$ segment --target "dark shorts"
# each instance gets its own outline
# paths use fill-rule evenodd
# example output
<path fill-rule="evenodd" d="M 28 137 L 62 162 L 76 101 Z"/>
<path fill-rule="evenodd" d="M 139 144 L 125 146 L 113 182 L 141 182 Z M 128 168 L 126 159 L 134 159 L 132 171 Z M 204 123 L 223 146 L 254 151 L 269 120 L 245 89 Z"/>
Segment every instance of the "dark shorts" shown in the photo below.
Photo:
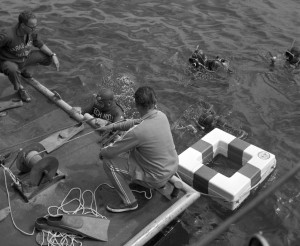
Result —
<path fill-rule="evenodd" d="M 21 70 L 26 67 L 31 66 L 42 65 L 47 66 L 51 65 L 52 61 L 52 57 L 50 57 L 43 53 L 42 51 L 38 50 L 32 50 L 29 55 L 25 61 L 21 63 L 11 62 L 13 61 L 0 60 L 0 72 L 5 73 L 6 75 L 6 71 L 9 70 L 14 70 L 18 69 Z"/>
<path fill-rule="evenodd" d="M 49 66 L 52 62 L 52 57 L 50 57 L 43 53 L 42 51 L 38 50 L 32 50 L 29 55 L 25 61 L 21 63 L 17 63 L 12 61 L 2 60 L 0 60 L 0 72 L 5 74 L 9 79 L 14 86 L 14 89 L 17 90 L 19 89 L 21 81 L 20 76 L 21 71 L 26 68 L 27 70 L 27 67 L 33 67 L 39 65 Z"/>

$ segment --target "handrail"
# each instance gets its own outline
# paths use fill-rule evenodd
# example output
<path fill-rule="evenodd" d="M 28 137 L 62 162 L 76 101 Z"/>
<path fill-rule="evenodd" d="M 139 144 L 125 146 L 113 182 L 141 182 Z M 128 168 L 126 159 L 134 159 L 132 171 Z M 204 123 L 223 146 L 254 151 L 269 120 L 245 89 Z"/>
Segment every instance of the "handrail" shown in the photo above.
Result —
<path fill-rule="evenodd" d="M 277 183 L 276 183 L 265 190 L 261 193 L 254 199 L 248 203 L 245 207 L 242 208 L 229 218 L 221 224 L 214 230 L 211 232 L 197 243 L 198 246 L 204 246 L 209 244 L 210 243 L 218 236 L 227 229 L 230 225 L 238 220 L 243 216 L 249 212 L 254 208 L 260 203 L 276 189 L 281 186 L 284 182 L 297 173 L 300 169 L 300 164 L 298 164 L 277 181 Z"/>
<path fill-rule="evenodd" d="M 174 176 L 170 180 L 173 184 L 179 180 L 183 185 L 182 189 L 186 194 L 184 195 L 175 203 L 155 219 L 132 238 L 123 246 L 141 246 L 148 242 L 148 241 L 158 233 L 179 215 L 185 210 L 200 197 L 200 193 L 195 190 L 191 187 L 178 178 Z"/>

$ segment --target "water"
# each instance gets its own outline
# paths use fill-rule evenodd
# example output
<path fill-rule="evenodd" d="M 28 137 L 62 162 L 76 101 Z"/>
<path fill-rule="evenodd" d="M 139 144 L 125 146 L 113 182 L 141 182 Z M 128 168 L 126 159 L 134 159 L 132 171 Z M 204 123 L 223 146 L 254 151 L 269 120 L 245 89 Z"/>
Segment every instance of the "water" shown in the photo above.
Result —
<path fill-rule="evenodd" d="M 300 47 L 300 5 L 298 0 L 257 1 L 219 0 L 151 1 L 137 0 L 133 1 L 65 0 L 23 0 L 1 0 L 0 26 L 5 26 L 15 21 L 20 11 L 29 7 L 37 13 L 40 33 L 50 48 L 57 54 L 61 64 L 61 72 L 56 72 L 54 68 L 41 68 L 35 76 L 49 88 L 57 90 L 65 100 L 74 106 L 84 101 L 84 97 L 93 92 L 106 81 L 125 75 L 134 80 L 137 86 L 146 84 L 154 87 L 159 96 L 159 108 L 165 112 L 173 124 L 189 106 L 201 99 L 213 104 L 216 111 L 223 116 L 232 124 L 248 131 L 247 141 L 277 155 L 277 168 L 270 178 L 256 193 L 260 192 L 270 186 L 292 167 L 299 164 L 299 122 L 300 118 L 299 103 L 300 72 L 278 66 L 271 70 L 268 64 L 269 52 L 273 54 L 284 52 L 294 41 Z M 299 245 L 300 219 L 300 174 L 296 174 L 286 184 L 271 195 L 254 210 L 232 226 L 211 245 L 245 245 L 251 234 L 262 231 L 276 239 L 282 245 Z M 208 198 L 202 197 L 186 213 L 182 222 L 189 235 L 189 245 L 197 245 L 198 240 L 230 216 L 230 212 L 222 210 Z M 233 75 L 214 78 L 202 78 L 194 79 L 186 73 L 187 60 L 198 44 L 210 56 L 219 55 L 228 59 L 234 71 Z M 190 144 L 177 137 L 176 144 L 179 152 Z"/>

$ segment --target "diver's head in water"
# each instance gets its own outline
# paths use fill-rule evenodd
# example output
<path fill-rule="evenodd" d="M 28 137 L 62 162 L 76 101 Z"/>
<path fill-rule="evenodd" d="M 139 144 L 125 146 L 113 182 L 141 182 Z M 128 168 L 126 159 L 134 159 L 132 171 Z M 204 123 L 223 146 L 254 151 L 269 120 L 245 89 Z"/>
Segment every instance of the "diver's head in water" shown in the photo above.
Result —
<path fill-rule="evenodd" d="M 207 61 L 206 65 L 209 70 L 214 71 L 220 71 L 227 72 L 231 73 L 232 72 L 231 68 L 230 70 L 229 61 L 223 58 L 221 58 L 217 56 L 215 59 L 207 60 Z"/>
<path fill-rule="evenodd" d="M 99 90 L 96 96 L 96 102 L 101 109 L 105 110 L 110 108 L 114 101 L 114 94 L 112 90 L 107 88 L 102 88 L 104 89 Z"/>

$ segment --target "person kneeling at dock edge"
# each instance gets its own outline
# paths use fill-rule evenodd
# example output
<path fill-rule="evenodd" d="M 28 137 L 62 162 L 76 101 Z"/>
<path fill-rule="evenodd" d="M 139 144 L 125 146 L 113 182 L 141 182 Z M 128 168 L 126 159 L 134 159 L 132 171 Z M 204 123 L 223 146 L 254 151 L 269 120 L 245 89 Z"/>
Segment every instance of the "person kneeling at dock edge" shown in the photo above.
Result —
<path fill-rule="evenodd" d="M 57 56 L 40 40 L 36 31 L 38 25 L 36 16 L 30 11 L 24 11 L 18 15 L 18 23 L 14 26 L 0 31 L 0 72 L 4 73 L 7 76 L 22 100 L 30 103 L 31 99 L 28 93 L 21 84 L 21 76 L 27 78 L 31 78 L 32 76 L 28 69 L 31 66 L 35 66 L 39 64 L 46 66 L 50 65 L 53 62 L 59 71 L 59 62 Z M 32 46 L 36 47 L 40 50 L 32 50 Z"/>
<path fill-rule="evenodd" d="M 138 209 L 138 203 L 129 186 L 130 182 L 152 189 L 158 189 L 165 186 L 169 179 L 177 172 L 179 160 L 173 140 L 168 119 L 164 113 L 156 109 L 157 98 L 154 91 L 151 87 L 145 86 L 137 89 L 134 95 L 136 107 L 141 117 L 140 122 L 132 124 L 122 138 L 111 145 L 101 149 L 99 156 L 103 161 L 104 165 L 104 169 L 110 180 L 124 203 L 117 205 L 110 204 L 106 207 L 108 211 L 115 212 L 123 212 Z M 114 126 L 105 126 L 103 130 L 107 130 L 106 128 Z"/>

